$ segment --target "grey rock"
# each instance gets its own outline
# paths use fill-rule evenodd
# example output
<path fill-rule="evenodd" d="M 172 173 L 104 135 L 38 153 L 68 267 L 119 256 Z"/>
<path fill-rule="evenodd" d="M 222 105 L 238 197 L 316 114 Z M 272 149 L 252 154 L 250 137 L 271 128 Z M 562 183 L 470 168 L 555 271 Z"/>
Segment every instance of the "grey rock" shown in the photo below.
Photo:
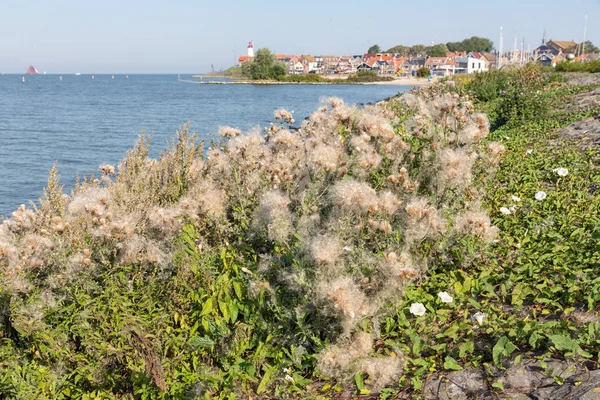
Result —
<path fill-rule="evenodd" d="M 554 385 L 537 389 L 532 395 L 534 399 L 541 400 L 558 400 L 569 399 L 574 400 L 578 399 L 585 400 L 600 400 L 600 370 L 596 370 L 585 374 L 577 373 L 568 378 L 563 385 Z M 579 381 L 580 384 L 576 385 Z"/>
<path fill-rule="evenodd" d="M 441 377 L 430 380 L 425 383 L 423 392 L 426 399 L 450 399 L 463 400 L 477 398 L 485 398 L 489 393 L 489 391 L 484 373 L 480 370 L 468 368 L 467 369 L 450 373 L 445 377 Z"/>

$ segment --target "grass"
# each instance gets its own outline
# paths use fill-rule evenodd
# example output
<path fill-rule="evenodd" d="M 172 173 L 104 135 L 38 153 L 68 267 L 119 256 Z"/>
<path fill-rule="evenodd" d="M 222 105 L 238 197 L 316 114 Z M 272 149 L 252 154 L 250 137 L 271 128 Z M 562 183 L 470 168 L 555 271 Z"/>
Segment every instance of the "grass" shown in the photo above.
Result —
<path fill-rule="evenodd" d="M 148 143 L 143 137 L 115 173 L 106 165 L 104 177 L 85 180 L 67 201 L 62 194 L 57 172 L 53 169 L 40 211 L 18 210 L 11 223 L 0 228 L 0 393 L 9 398 L 235 398 L 260 396 L 266 398 L 328 398 L 363 394 L 390 398 L 403 391 L 418 397 L 427 379 L 472 366 L 489 372 L 525 358 L 565 357 L 596 368 L 600 351 L 600 281 L 596 274 L 600 263 L 600 159 L 597 148 L 582 149 L 575 141 L 560 137 L 555 129 L 598 114 L 600 110 L 564 111 L 571 96 L 594 88 L 567 86 L 560 77 L 530 67 L 512 72 L 490 72 L 391 100 L 386 109 L 353 110 L 333 98 L 327 110 L 316 112 L 302 130 L 311 151 L 302 152 L 298 136 L 287 132 L 285 120 L 267 132 L 268 143 L 260 145 L 259 134 L 240 136 L 236 129 L 223 129 L 232 139 L 212 144 L 206 155 L 185 128 L 158 161 L 146 161 Z M 465 145 L 481 155 L 472 165 L 473 183 L 447 188 L 438 182 L 443 164 L 441 148 L 455 149 L 445 119 L 446 108 L 477 122 L 477 111 L 490 115 L 490 137 Z M 419 229 L 404 211 L 416 195 L 427 199 L 445 220 L 448 230 L 443 235 L 417 236 Z M 383 206 L 383 191 L 401 176 L 400 165 L 411 171 L 404 184 L 421 183 L 416 193 L 390 188 L 404 203 L 393 217 L 371 211 L 371 187 L 376 188 Z M 458 234 L 452 229 L 468 211 L 479 211 L 478 201 L 500 233 L 490 245 L 476 235 Z M 422 269 L 406 268 L 392 278 L 382 273 L 405 254 L 423 261 Z M 404 140 L 405 150 L 387 153 L 384 138 L 391 132 Z M 354 180 L 355 202 L 335 195 Z M 307 235 L 298 224 L 317 224 L 323 236 Z M 299 190 L 295 179 L 304 162 L 310 168 Z M 355 301 L 363 293 L 382 300 L 368 306 Z M 426 311 L 420 316 L 409 312 L 413 303 L 421 303 Z M 331 153 L 336 145 L 345 161 L 320 155 Z M 488 148 L 499 149 L 506 149 L 496 163 Z M 380 163 L 362 146 L 385 155 Z M 499 394 L 502 388 L 489 373 L 490 383 Z M 419 114 L 419 107 L 428 109 L 430 123 Z M 349 354 L 357 354 L 347 365 L 338 360 Z M 267 150 L 280 155 L 263 162 Z M 540 202 L 534 196 L 541 190 L 548 196 Z M 557 175 L 556 168 L 568 168 L 567 176 Z M 336 248 L 334 232 L 346 247 Z"/>

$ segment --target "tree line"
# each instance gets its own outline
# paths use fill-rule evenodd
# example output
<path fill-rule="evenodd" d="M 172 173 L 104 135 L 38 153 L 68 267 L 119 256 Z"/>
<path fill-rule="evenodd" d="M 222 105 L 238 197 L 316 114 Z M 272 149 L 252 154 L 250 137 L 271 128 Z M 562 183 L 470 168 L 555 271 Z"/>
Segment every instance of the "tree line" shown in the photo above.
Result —
<path fill-rule="evenodd" d="M 473 51 L 490 52 L 493 50 L 493 43 L 490 39 L 474 36 L 459 42 L 453 42 L 443 43 L 427 46 L 420 44 L 414 45 L 412 46 L 400 45 L 395 46 L 384 52 L 389 53 L 395 53 L 408 58 L 409 55 L 426 55 L 434 57 L 444 57 L 448 51 L 453 52 L 464 51 L 468 53 Z M 369 48 L 367 52 L 370 54 L 382 53 L 382 50 L 379 45 L 374 45 Z"/>

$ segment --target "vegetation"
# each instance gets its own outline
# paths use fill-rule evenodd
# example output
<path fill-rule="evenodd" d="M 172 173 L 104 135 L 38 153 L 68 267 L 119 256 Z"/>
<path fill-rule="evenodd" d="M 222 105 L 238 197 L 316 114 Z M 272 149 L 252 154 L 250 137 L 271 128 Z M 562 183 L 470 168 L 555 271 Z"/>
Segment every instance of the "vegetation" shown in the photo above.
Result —
<path fill-rule="evenodd" d="M 386 76 L 379 74 L 375 71 L 360 71 L 355 74 L 350 74 L 345 82 L 352 83 L 377 82 L 384 81 L 390 81 L 396 79 L 392 76 Z"/>
<path fill-rule="evenodd" d="M 370 46 L 368 50 L 367 49 L 367 54 L 376 54 L 381 53 L 381 49 L 379 45 L 375 44 L 375 45 Z"/>
<path fill-rule="evenodd" d="M 281 75 L 276 78 L 276 80 L 281 82 L 302 83 L 330 83 L 330 80 L 321 76 L 317 74 L 309 74 L 305 75 Z"/>
<path fill-rule="evenodd" d="M 558 63 L 555 68 L 555 71 L 560 72 L 577 72 L 596 73 L 600 72 L 600 60 L 596 60 L 591 62 L 581 62 L 565 61 Z"/>
<path fill-rule="evenodd" d="M 447 51 L 455 52 L 458 51 L 464 51 L 468 53 L 472 51 L 489 52 L 493 51 L 493 43 L 491 40 L 474 36 L 459 42 L 449 42 L 443 45 L 443 43 L 431 46 L 419 45 L 410 46 L 398 45 L 387 50 L 388 53 L 397 53 L 404 57 L 411 55 L 427 54 L 428 56 L 439 57 L 445 56 Z"/>
<path fill-rule="evenodd" d="M 149 142 L 144 136 L 118 167 L 101 166 L 101 177 L 85 178 L 69 196 L 63 195 L 57 171 L 53 170 L 40 209 L 19 208 L 0 228 L 0 392 L 11 398 L 244 398 L 249 397 L 330 398 L 340 394 L 375 394 L 384 399 L 412 390 L 416 398 L 429 377 L 468 367 L 491 371 L 526 357 L 565 357 L 596 362 L 600 351 L 599 282 L 596 269 L 600 263 L 600 169 L 597 149 L 583 149 L 552 130 L 600 112 L 598 108 L 564 108 L 572 95 L 593 88 L 564 85 L 560 75 L 546 75 L 530 65 L 516 71 L 483 73 L 402 95 L 383 104 L 358 109 L 331 97 L 294 132 L 288 130 L 294 115 L 282 109 L 275 111 L 275 122 L 263 132 L 221 127 L 219 140 L 207 148 L 184 128 L 159 160 L 147 160 Z M 490 384 L 500 393 L 502 386 L 489 375 Z"/>
<path fill-rule="evenodd" d="M 424 78 L 426 78 L 430 76 L 431 72 L 429 68 L 425 67 L 422 67 L 417 70 L 417 77 Z"/>
<path fill-rule="evenodd" d="M 262 48 L 257 50 L 256 55 L 252 61 L 245 62 L 242 67 L 242 74 L 247 77 L 253 80 L 261 80 L 276 79 L 277 77 L 285 75 L 286 71 L 285 64 L 278 62 L 276 62 L 275 57 L 271 51 L 267 48 Z"/>
<path fill-rule="evenodd" d="M 490 39 L 474 36 L 459 42 L 448 42 L 446 45 L 449 51 L 453 52 L 460 51 L 464 51 L 468 53 L 473 51 L 486 52 L 491 52 L 493 49 L 493 43 Z"/>
<path fill-rule="evenodd" d="M 430 46 L 425 49 L 425 51 L 429 57 L 445 57 L 448 51 L 447 45 L 443 44 L 438 44 L 436 45 Z"/>

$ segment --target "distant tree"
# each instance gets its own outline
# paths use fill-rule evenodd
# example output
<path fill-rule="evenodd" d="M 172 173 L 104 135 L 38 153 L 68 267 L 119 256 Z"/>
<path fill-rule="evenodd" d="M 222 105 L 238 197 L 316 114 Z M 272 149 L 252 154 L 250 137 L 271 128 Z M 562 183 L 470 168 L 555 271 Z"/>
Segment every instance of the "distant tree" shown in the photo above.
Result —
<path fill-rule="evenodd" d="M 286 74 L 286 67 L 285 63 L 281 62 L 275 62 L 272 68 L 272 78 L 276 78 L 282 76 Z"/>
<path fill-rule="evenodd" d="M 425 52 L 429 55 L 427 56 L 436 57 L 445 57 L 448 50 L 447 46 L 444 44 L 439 44 L 425 48 Z"/>
<path fill-rule="evenodd" d="M 431 73 L 430 69 L 426 67 L 423 67 L 417 70 L 417 77 L 429 77 L 430 73 Z"/>
<path fill-rule="evenodd" d="M 590 42 L 589 40 L 584 43 L 584 49 L 586 53 L 600 53 L 600 49 L 594 45 L 591 41 Z"/>
<path fill-rule="evenodd" d="M 452 52 L 462 51 L 462 42 L 447 42 L 446 45 L 449 51 Z"/>
<path fill-rule="evenodd" d="M 244 62 L 243 61 L 241 68 L 241 72 L 243 77 L 250 79 L 252 78 L 253 61 L 252 60 L 248 60 Z"/>
<path fill-rule="evenodd" d="M 376 44 L 369 47 L 369 49 L 367 51 L 368 54 L 375 54 L 380 53 L 382 52 L 380 46 Z"/>
<path fill-rule="evenodd" d="M 387 53 L 391 53 L 398 54 L 403 57 L 407 57 L 409 54 L 410 48 L 411 47 L 402 45 L 398 45 L 391 48 L 386 51 Z"/>
<path fill-rule="evenodd" d="M 460 51 L 464 51 L 468 53 L 473 51 L 486 52 L 491 52 L 493 49 L 493 43 L 490 39 L 474 36 L 459 42 L 450 42 L 446 43 L 448 50 L 452 52 Z"/>
<path fill-rule="evenodd" d="M 275 60 L 273 53 L 267 48 L 261 48 L 257 50 L 256 55 L 252 63 L 251 68 L 251 75 L 252 79 L 256 80 L 261 79 L 268 79 L 272 77 L 272 71 Z"/>
<path fill-rule="evenodd" d="M 416 55 L 424 53 L 426 47 L 423 45 L 415 45 L 410 47 L 409 52 L 412 55 Z"/>

